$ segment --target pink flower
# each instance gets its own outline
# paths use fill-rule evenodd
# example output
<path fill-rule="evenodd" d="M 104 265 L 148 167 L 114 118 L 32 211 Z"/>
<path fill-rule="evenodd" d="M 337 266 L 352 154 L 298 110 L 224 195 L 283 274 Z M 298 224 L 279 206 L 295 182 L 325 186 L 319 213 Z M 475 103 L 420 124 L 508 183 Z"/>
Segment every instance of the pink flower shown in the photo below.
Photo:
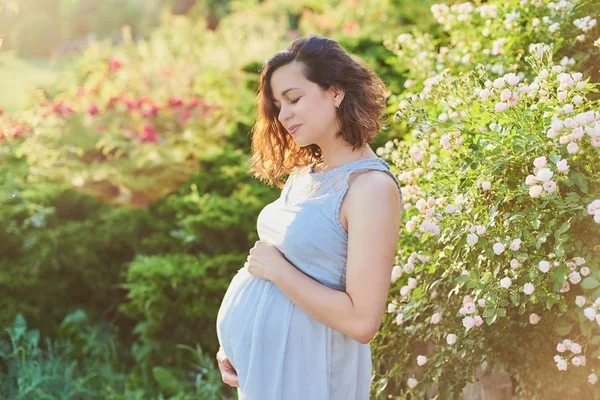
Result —
<path fill-rule="evenodd" d="M 542 186 L 548 193 L 551 193 L 555 191 L 556 189 L 556 183 L 553 181 L 547 181 L 549 182 L 544 182 Z"/>
<path fill-rule="evenodd" d="M 535 185 L 531 187 L 529 192 L 530 196 L 535 198 L 540 196 L 542 192 L 543 187 L 539 185 Z"/>
<path fill-rule="evenodd" d="M 475 317 L 474 318 L 474 325 L 477 326 L 481 326 L 483 323 L 483 318 L 482 320 L 481 316 L 477 316 Z"/>
<path fill-rule="evenodd" d="M 567 151 L 571 154 L 575 154 L 579 151 L 579 147 L 576 142 L 572 142 L 567 145 Z"/>
<path fill-rule="evenodd" d="M 145 125 L 141 134 L 140 135 L 138 139 L 140 143 L 149 142 L 154 143 L 158 143 L 159 139 L 158 135 L 154 127 L 150 125 Z"/>
<path fill-rule="evenodd" d="M 537 178 L 533 175 L 528 175 L 525 181 L 526 185 L 530 186 L 536 184 L 538 182 Z"/>
<path fill-rule="evenodd" d="M 530 313 L 529 320 L 530 324 L 534 325 L 540 322 L 541 317 L 534 313 L 532 313 L 531 315 Z"/>
<path fill-rule="evenodd" d="M 439 324 L 442 318 L 441 314 L 437 313 L 436 313 L 432 316 L 431 321 L 434 324 Z"/>
<path fill-rule="evenodd" d="M 581 275 L 585 277 L 586 276 L 590 275 L 591 271 L 589 267 L 585 266 L 583 267 L 582 267 L 580 271 Z"/>
<path fill-rule="evenodd" d="M 580 283 L 582 278 L 578 272 L 574 271 L 569 274 L 569 279 L 571 283 L 576 284 Z"/>
<path fill-rule="evenodd" d="M 475 325 L 475 321 L 473 317 L 468 316 L 464 318 L 463 317 L 462 323 L 464 327 L 468 330 L 470 330 Z"/>
<path fill-rule="evenodd" d="M 120 59 L 113 57 L 108 61 L 109 71 L 112 73 L 114 73 L 121 69 L 124 65 L 124 64 Z"/>
<path fill-rule="evenodd" d="M 61 101 L 60 102 L 54 105 L 53 108 L 53 112 L 58 115 L 63 116 L 68 116 L 74 113 L 74 110 L 70 107 L 66 105 Z"/>
<path fill-rule="evenodd" d="M 142 112 L 142 116 L 145 118 L 151 118 L 157 116 L 159 109 L 159 107 L 153 104 L 152 104 L 147 108 L 145 108 Z"/>
<path fill-rule="evenodd" d="M 514 239 L 509 246 L 509 249 L 513 251 L 515 251 L 519 250 L 521 242 L 521 239 L 517 239 L 519 238 L 515 239 Z"/>
<path fill-rule="evenodd" d="M 397 325 L 402 325 L 403 323 L 403 314 L 401 313 L 399 313 L 396 317 L 394 321 Z"/>
<path fill-rule="evenodd" d="M 547 160 L 545 156 L 542 156 L 537 158 L 533 161 L 533 165 L 538 168 L 542 168 L 543 167 L 547 164 Z"/>
<path fill-rule="evenodd" d="M 594 215 L 597 210 L 600 209 L 600 199 L 595 200 L 589 204 L 587 209 L 588 213 L 588 215 Z"/>
<path fill-rule="evenodd" d="M 168 99 L 168 105 L 173 108 L 174 107 L 178 107 L 182 105 L 183 103 L 183 101 L 178 97 L 174 96 Z"/>
<path fill-rule="evenodd" d="M 567 160 L 564 159 L 557 162 L 556 163 L 557 168 L 559 172 L 564 172 L 568 171 L 569 167 Z"/>
<path fill-rule="evenodd" d="M 464 314 L 471 314 L 475 312 L 476 311 L 476 307 L 474 303 L 472 302 L 467 302 L 469 303 L 465 303 L 463 307 L 464 311 Z"/>
<path fill-rule="evenodd" d="M 88 112 L 91 116 L 95 116 L 99 115 L 99 111 L 98 107 L 94 104 L 93 103 L 88 106 Z"/>
<path fill-rule="evenodd" d="M 498 112 L 503 112 L 507 110 L 508 104 L 504 102 L 500 102 L 495 105 L 495 111 Z"/>

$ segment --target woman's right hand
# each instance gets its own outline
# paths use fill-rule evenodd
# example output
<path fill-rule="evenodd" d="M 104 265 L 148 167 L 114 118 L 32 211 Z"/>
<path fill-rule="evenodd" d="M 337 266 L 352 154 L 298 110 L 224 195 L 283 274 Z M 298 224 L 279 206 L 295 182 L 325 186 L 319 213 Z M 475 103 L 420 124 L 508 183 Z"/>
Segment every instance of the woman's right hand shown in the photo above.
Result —
<path fill-rule="evenodd" d="M 218 362 L 218 365 L 222 375 L 222 381 L 232 387 L 239 387 L 239 383 L 238 376 L 236 371 L 231 364 L 229 360 L 223 351 L 222 346 L 217 353 L 216 358 Z"/>

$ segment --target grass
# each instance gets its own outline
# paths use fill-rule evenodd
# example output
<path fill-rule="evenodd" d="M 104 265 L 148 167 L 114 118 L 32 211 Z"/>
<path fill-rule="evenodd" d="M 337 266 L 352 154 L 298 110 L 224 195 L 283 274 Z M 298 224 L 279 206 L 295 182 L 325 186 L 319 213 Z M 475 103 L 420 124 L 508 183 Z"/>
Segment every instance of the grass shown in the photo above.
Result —
<path fill-rule="evenodd" d="M 56 81 L 60 73 L 70 62 L 66 59 L 56 59 L 58 60 L 44 58 L 38 59 L 22 59 L 17 57 L 12 51 L 0 52 L 0 107 L 9 112 L 19 111 L 25 107 L 27 96 L 33 89 L 49 85 Z"/>

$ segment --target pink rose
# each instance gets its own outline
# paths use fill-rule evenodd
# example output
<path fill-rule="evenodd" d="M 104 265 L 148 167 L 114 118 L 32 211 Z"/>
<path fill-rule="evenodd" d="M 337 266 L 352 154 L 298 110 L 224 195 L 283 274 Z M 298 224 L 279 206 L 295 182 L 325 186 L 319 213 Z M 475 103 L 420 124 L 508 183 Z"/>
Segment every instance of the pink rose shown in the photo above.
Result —
<path fill-rule="evenodd" d="M 534 313 L 532 313 L 531 315 L 530 313 L 529 320 L 530 324 L 534 325 L 540 322 L 541 317 Z"/>

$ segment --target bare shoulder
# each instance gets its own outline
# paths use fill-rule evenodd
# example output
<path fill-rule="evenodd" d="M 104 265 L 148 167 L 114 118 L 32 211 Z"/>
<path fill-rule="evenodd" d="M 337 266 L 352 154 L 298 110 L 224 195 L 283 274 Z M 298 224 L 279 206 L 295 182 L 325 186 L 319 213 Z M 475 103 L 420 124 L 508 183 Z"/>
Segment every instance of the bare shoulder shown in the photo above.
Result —
<path fill-rule="evenodd" d="M 353 172 L 348 179 L 348 189 L 343 201 L 340 212 L 340 221 L 346 230 L 348 230 L 348 220 L 358 213 L 385 213 L 395 218 L 399 216 L 401 204 L 401 196 L 396 183 L 392 176 L 387 172 L 378 170 L 364 170 Z"/>

